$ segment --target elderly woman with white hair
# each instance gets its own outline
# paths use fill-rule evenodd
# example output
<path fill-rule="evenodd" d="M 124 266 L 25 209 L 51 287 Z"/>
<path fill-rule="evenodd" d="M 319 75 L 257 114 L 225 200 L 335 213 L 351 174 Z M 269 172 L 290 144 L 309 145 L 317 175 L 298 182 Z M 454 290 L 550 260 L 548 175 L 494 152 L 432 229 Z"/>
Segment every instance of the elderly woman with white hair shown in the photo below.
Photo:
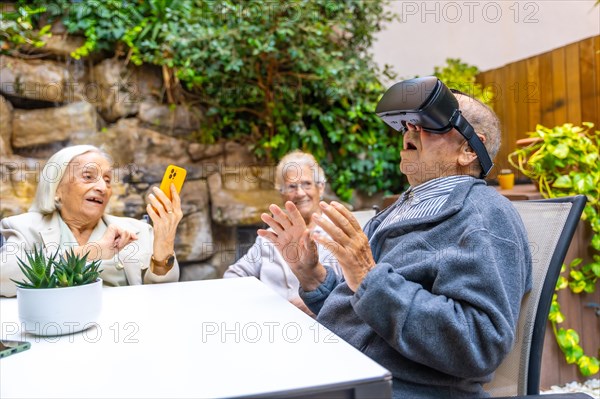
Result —
<path fill-rule="evenodd" d="M 112 194 L 113 171 L 111 157 L 96 147 L 89 145 L 78 145 L 64 148 L 56 153 L 48 160 L 41 173 L 34 201 L 27 213 L 5 218 L 0 222 L 0 232 L 5 242 L 0 251 L 0 296 L 16 296 L 16 285 L 11 279 L 20 281 L 24 277 L 18 265 L 18 258 L 24 259 L 27 251 L 40 246 L 48 255 L 71 248 L 78 255 L 88 254 L 87 260 L 101 260 L 102 279 L 105 285 L 118 286 L 179 281 L 179 267 L 174 255 L 174 242 L 177 227 L 182 217 L 180 199 L 174 187 L 171 187 L 172 201 L 155 186 L 148 197 L 147 212 L 154 225 L 130 218 L 112 216 L 104 212 Z"/>
<path fill-rule="evenodd" d="M 275 187 L 280 191 L 283 202 L 289 201 L 293 202 L 305 221 L 308 228 L 321 234 L 328 235 L 312 221 L 311 217 L 314 213 L 322 215 L 319 203 L 324 193 L 326 180 L 323 170 L 312 155 L 298 150 L 294 150 L 283 157 L 277 165 L 275 175 Z M 307 313 L 313 315 L 300 298 L 298 293 L 299 285 L 298 280 L 279 252 L 270 241 L 258 235 L 254 244 L 243 257 L 225 271 L 224 278 L 254 276 L 270 287 L 283 297 Z M 336 259 L 328 249 L 321 245 L 317 244 L 320 264 L 330 266 L 337 275 L 341 276 L 341 269 Z M 288 251 L 295 251 L 293 247 Z"/>

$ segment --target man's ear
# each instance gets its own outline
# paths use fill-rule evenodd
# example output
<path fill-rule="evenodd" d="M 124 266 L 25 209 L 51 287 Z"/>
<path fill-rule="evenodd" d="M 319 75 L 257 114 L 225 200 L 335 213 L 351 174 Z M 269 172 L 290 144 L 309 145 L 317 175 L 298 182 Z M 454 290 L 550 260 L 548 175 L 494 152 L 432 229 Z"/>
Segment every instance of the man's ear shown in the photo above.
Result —
<path fill-rule="evenodd" d="M 477 161 L 477 155 L 470 145 L 465 141 L 461 147 L 459 155 L 458 160 L 459 165 L 463 166 L 468 166 L 475 161 Z M 485 144 L 485 136 L 481 135 L 482 134 L 477 134 L 481 141 Z"/>

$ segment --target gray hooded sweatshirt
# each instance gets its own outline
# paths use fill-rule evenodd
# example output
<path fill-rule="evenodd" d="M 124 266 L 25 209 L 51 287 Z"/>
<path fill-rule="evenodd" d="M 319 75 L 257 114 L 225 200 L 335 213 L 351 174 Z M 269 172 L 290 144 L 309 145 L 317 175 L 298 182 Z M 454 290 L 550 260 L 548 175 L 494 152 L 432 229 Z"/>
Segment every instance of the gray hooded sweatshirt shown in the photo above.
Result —
<path fill-rule="evenodd" d="M 317 320 L 336 334 L 392 372 L 394 398 L 468 398 L 487 396 L 482 387 L 513 346 L 521 301 L 524 294 L 531 289 L 531 258 L 526 232 L 519 215 L 509 201 L 482 180 L 475 179 L 455 186 L 441 212 L 433 216 L 395 222 L 373 233 L 389 213 L 388 209 L 375 216 L 365 227 L 376 265 L 368 274 L 355 293 L 329 269 L 323 284 L 313 291 L 300 293 L 306 304 L 318 315 Z"/>

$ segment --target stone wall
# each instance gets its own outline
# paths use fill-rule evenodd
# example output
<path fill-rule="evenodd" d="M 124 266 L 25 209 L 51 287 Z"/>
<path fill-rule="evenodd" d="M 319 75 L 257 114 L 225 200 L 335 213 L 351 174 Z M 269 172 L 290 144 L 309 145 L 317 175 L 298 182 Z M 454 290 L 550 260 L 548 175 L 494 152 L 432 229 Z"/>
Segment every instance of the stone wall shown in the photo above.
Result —
<path fill-rule="evenodd" d="M 258 164 L 246 145 L 228 141 L 204 146 L 191 138 L 198 136 L 204 113 L 201 107 L 193 105 L 163 105 L 164 88 L 161 71 L 150 67 L 134 67 L 117 58 L 75 61 L 67 55 L 79 45 L 76 38 L 54 35 L 39 55 L 26 59 L 0 55 L 0 218 L 26 212 L 31 202 L 45 162 L 51 154 L 68 145 L 91 144 L 101 147 L 113 156 L 115 172 L 113 194 L 109 206 L 110 214 L 141 218 L 145 212 L 145 198 L 151 186 L 159 184 L 166 166 L 172 162 L 189 170 L 182 194 L 184 217 L 178 229 L 176 251 L 182 265 L 182 280 L 218 278 L 235 259 L 237 246 L 236 231 L 239 226 L 256 226 L 261 224 L 260 215 L 271 202 L 280 203 L 280 197 L 272 187 L 273 167 Z"/>

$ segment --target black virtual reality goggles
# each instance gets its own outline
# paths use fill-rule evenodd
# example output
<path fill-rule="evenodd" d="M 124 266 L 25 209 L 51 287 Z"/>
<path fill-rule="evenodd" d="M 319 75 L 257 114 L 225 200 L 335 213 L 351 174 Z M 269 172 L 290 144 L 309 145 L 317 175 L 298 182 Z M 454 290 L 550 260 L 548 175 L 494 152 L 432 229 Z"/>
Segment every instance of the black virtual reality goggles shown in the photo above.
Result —
<path fill-rule="evenodd" d="M 420 126 L 425 130 L 432 133 L 443 134 L 455 128 L 464 136 L 471 148 L 475 151 L 482 168 L 482 178 L 488 175 L 494 165 L 484 145 L 477 135 L 469 122 L 463 117 L 457 100 L 452 91 L 436 77 L 430 76 L 406 80 L 395 84 L 386 91 L 376 107 L 376 113 L 382 120 L 396 131 L 405 132 L 407 123 Z"/>

